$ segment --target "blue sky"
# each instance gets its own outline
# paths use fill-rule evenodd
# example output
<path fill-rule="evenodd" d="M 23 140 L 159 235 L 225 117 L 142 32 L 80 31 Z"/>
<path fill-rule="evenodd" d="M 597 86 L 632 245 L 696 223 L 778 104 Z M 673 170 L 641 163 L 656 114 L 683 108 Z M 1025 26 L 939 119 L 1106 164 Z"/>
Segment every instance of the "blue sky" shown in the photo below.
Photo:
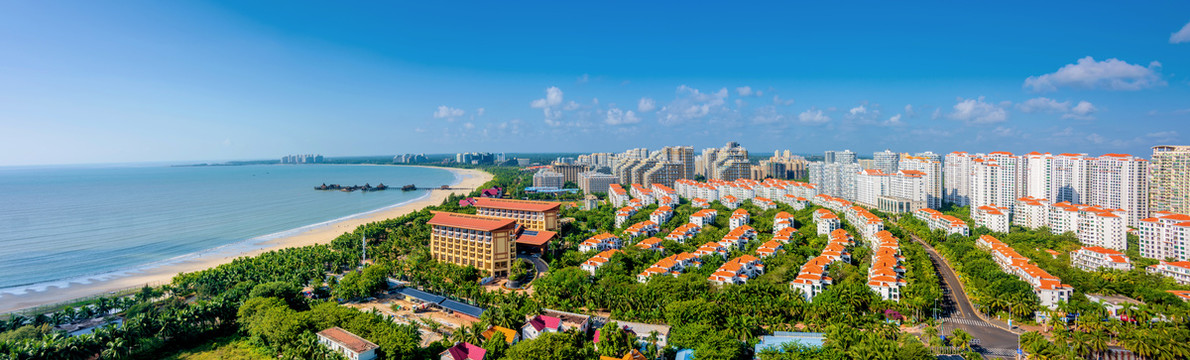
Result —
<path fill-rule="evenodd" d="M 1161 1 L 1132 4 L 1077 2 L 914 3 L 852 2 L 844 5 L 771 3 L 517 2 L 382 4 L 342 7 L 324 2 L 79 1 L 74 3 L 4 2 L 0 10 L 0 165 L 213 160 L 273 158 L 290 153 L 320 153 L 332 156 L 461 151 L 556 152 L 622 151 L 627 148 L 691 145 L 701 149 L 734 140 L 755 151 L 786 149 L 805 154 L 844 148 L 866 153 L 889 148 L 898 151 L 1122 152 L 1148 156 L 1152 144 L 1186 144 L 1190 126 L 1190 2 Z"/>

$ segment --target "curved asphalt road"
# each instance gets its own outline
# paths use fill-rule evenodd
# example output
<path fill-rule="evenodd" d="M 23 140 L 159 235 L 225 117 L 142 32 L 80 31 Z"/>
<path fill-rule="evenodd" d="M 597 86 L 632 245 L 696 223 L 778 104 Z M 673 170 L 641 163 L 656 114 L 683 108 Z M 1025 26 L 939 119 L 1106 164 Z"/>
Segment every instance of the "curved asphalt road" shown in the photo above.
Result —
<path fill-rule="evenodd" d="M 517 254 L 517 258 L 527 260 L 534 265 L 535 271 L 535 278 L 540 276 L 548 271 L 548 264 L 542 260 L 538 257 Z"/>
<path fill-rule="evenodd" d="M 976 312 L 969 298 L 962 289 L 958 277 L 953 270 L 932 247 L 913 234 L 909 233 L 913 240 L 924 246 L 942 281 L 941 286 L 946 295 L 939 305 L 940 309 L 939 316 L 944 319 L 943 334 L 948 335 L 956 328 L 962 329 L 978 341 L 977 350 L 983 350 L 984 354 L 990 356 L 1012 356 L 1017 348 L 1018 340 L 1018 335 L 1003 328 L 1004 324 L 992 324 L 982 319 Z"/>

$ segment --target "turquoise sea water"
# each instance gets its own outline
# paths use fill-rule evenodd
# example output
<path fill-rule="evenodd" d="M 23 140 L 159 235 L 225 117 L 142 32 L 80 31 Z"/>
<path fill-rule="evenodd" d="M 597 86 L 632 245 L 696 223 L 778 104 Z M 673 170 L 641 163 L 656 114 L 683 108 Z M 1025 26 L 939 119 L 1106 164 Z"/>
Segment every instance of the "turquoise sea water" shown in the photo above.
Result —
<path fill-rule="evenodd" d="M 255 166 L 185 167 L 142 166 L 25 168 L 0 168 L 0 275 L 0 293 L 65 285 L 65 280 L 101 279 L 108 274 L 167 263 L 206 250 L 262 241 L 331 221 L 411 201 L 427 195 L 425 191 L 402 192 L 400 185 L 435 186 L 457 182 L 453 173 L 443 169 L 390 166 L 316 165 L 261 165 Z M 367 192 L 314 191 L 313 187 L 323 183 L 387 185 L 398 187 L 387 191 Z"/>

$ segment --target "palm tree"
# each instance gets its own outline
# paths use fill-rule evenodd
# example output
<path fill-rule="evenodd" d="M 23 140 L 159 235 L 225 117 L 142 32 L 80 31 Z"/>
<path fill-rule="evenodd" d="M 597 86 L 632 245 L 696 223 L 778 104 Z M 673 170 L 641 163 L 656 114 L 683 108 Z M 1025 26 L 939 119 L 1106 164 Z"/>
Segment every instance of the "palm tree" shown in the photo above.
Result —
<path fill-rule="evenodd" d="M 958 348 L 965 350 L 971 350 L 971 344 L 972 336 L 965 331 L 961 329 L 954 329 L 951 335 L 953 341 L 958 343 Z"/>

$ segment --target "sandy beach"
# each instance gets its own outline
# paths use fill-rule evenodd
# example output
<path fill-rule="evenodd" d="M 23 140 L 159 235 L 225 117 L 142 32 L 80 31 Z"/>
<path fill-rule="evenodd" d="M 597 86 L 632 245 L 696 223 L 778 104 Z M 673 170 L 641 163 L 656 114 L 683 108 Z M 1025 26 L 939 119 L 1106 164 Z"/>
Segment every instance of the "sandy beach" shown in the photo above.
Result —
<path fill-rule="evenodd" d="M 172 263 L 110 276 L 100 279 L 83 279 L 65 282 L 68 286 L 53 286 L 20 294 L 0 293 L 0 314 L 49 304 L 60 303 L 91 296 L 147 285 L 158 285 L 166 283 L 179 273 L 203 270 L 227 263 L 238 257 L 251 256 L 278 249 L 328 243 L 338 236 L 363 224 L 401 216 L 428 206 L 441 204 L 444 199 L 453 193 L 466 194 L 492 179 L 492 175 L 484 171 L 471 169 L 439 168 L 453 171 L 459 182 L 451 186 L 464 190 L 431 190 L 427 196 L 400 206 L 391 207 L 319 226 L 306 230 L 251 244 L 251 248 L 235 247 L 207 252 Z"/>

